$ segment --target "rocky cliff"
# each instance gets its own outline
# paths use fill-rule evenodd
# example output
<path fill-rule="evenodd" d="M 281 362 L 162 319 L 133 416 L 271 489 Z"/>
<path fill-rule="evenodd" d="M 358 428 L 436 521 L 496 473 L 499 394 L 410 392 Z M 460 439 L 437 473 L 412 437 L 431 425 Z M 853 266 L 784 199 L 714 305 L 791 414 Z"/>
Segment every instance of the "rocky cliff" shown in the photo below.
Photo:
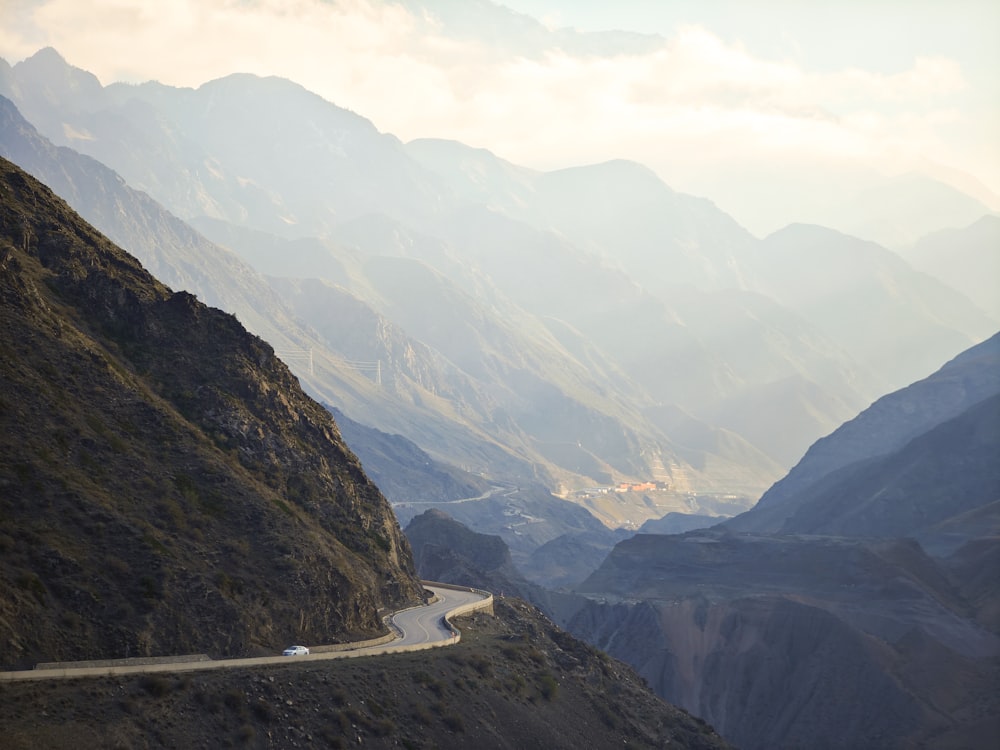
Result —
<path fill-rule="evenodd" d="M 995 629 L 996 585 L 980 579 L 964 588 L 959 579 L 910 541 L 731 535 L 694 531 L 682 536 L 641 535 L 619 544 L 601 568 L 580 587 L 589 599 L 569 620 L 568 630 L 635 666 L 659 694 L 713 723 L 728 740 L 744 748 L 799 747 L 823 748 L 988 747 L 1000 725 L 1000 640 Z M 984 550 L 970 550 L 953 568 L 968 571 L 973 563 L 991 559 Z"/>
<path fill-rule="evenodd" d="M 633 670 L 554 628 L 539 612 L 517 600 L 507 599 L 495 603 L 496 617 L 479 613 L 456 621 L 464 636 L 455 647 L 416 653 L 337 661 L 335 667 L 293 660 L 262 673 L 259 669 L 240 669 L 173 675 L 142 675 L 90 679 L 82 690 L 79 681 L 5 684 L 0 709 L 5 750 L 70 750 L 82 747 L 309 747 L 422 748 L 499 750 L 605 748 L 676 748 L 680 750 L 724 750 L 730 747 L 706 722 L 657 699 Z"/>
<path fill-rule="evenodd" d="M 415 517 L 407 526 L 405 532 L 413 550 L 418 571 L 425 579 L 482 588 L 504 594 L 524 597 L 529 587 L 527 582 L 514 566 L 509 549 L 499 536 L 476 533 L 438 509 L 430 509 Z"/>
<path fill-rule="evenodd" d="M 0 567 L 1 663 L 202 651 L 218 655 L 271 652 L 294 640 L 320 642 L 381 631 L 380 610 L 420 600 L 409 547 L 388 504 L 344 444 L 329 412 L 304 395 L 295 379 L 266 343 L 251 335 L 232 317 L 158 283 L 133 259 L 87 225 L 45 187 L 5 160 L 0 161 L 0 313 L 2 402 L 0 406 Z"/>
<path fill-rule="evenodd" d="M 996 459 L 1000 445 L 1000 336 L 995 336 L 952 360 L 931 377 L 886 397 L 810 449 L 802 461 L 751 510 L 712 529 L 671 536 L 644 534 L 618 544 L 598 570 L 577 588 L 589 601 L 570 615 L 568 629 L 636 666 L 661 695 L 712 721 L 726 737 L 742 747 L 992 747 L 1000 729 L 1000 586 L 995 572 L 1000 546 L 1000 474 Z"/>

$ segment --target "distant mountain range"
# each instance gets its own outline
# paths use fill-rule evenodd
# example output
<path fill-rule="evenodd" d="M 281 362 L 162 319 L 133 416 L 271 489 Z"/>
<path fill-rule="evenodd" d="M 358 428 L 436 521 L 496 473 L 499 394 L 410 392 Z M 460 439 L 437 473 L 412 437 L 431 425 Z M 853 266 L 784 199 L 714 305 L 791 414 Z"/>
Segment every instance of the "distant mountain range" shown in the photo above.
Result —
<path fill-rule="evenodd" d="M 725 523 L 733 531 L 823 534 L 870 537 L 915 537 L 935 551 L 943 544 L 948 553 L 973 537 L 1000 532 L 1000 467 L 995 458 L 1000 439 L 1000 420 L 997 413 L 1000 390 L 1000 333 L 956 357 L 927 378 L 879 400 L 855 418 L 812 446 L 799 464 L 765 494 L 754 508 Z M 961 517 L 972 514 L 962 529 Z"/>
<path fill-rule="evenodd" d="M 801 462 L 751 510 L 714 527 L 710 517 L 675 514 L 644 524 L 643 532 L 620 541 L 584 581 L 576 577 L 593 555 L 607 548 L 607 537 L 579 532 L 564 535 L 539 547 L 524 563 L 532 583 L 521 578 L 500 538 L 477 535 L 438 511 L 428 511 L 406 527 L 420 564 L 437 575 L 473 585 L 486 580 L 531 599 L 576 635 L 634 665 L 661 696 L 711 720 L 732 742 L 743 748 L 795 747 L 991 748 L 1000 725 L 1000 589 L 996 573 L 1000 542 L 1000 470 L 996 460 L 1000 437 L 1000 333 L 951 360 L 930 377 L 887 396 L 811 448 Z"/>
<path fill-rule="evenodd" d="M 38 130 L 38 134 L 8 110 L 0 151 L 49 181 L 88 217 L 170 282 L 237 314 L 247 326 L 274 343 L 312 393 L 360 423 L 407 438 L 439 461 L 516 484 L 539 483 L 557 492 L 627 480 L 663 479 L 679 492 L 729 492 L 744 498 L 745 508 L 816 440 L 884 393 L 924 376 L 937 364 L 991 334 L 997 323 L 957 292 L 873 244 L 818 228 L 794 227 L 760 242 L 709 202 L 674 192 L 640 164 L 613 162 L 544 174 L 521 168 L 459 143 L 427 140 L 406 144 L 288 81 L 237 74 L 190 91 L 156 84 L 104 86 L 48 48 L 14 66 L 0 65 L 0 89 Z M 611 525 L 630 517 L 605 506 L 595 510 Z M 195 233 L 132 188 L 141 191 L 199 229 Z M 71 151 L 97 159 L 121 177 Z"/>
<path fill-rule="evenodd" d="M 944 281 L 964 294 L 994 319 L 1000 318 L 1000 229 L 1000 215 L 990 214 L 963 228 L 938 230 L 924 237 L 911 246 L 900 251 L 903 257 L 916 268 Z"/>
<path fill-rule="evenodd" d="M 342 440 L 331 414 L 307 395 L 267 343 L 246 331 L 235 317 L 166 287 L 30 175 L 0 157 L 0 622 L 0 667 L 28 669 L 39 662 L 131 659 L 130 667 L 157 658 L 204 652 L 213 657 L 276 654 L 291 642 L 321 644 L 385 634 L 385 611 L 419 605 L 426 595 L 416 576 L 410 548 L 388 503 Z M 257 744 L 347 744 L 524 747 L 537 740 L 547 747 L 613 746 L 625 737 L 636 747 L 729 748 L 705 722 L 661 701 L 631 670 L 568 635 L 523 602 L 498 599 L 492 612 L 461 621 L 466 638 L 443 655 L 426 654 L 350 660 L 331 672 L 299 661 L 179 674 L 166 671 L 79 680 L 4 681 L 4 748 L 157 745 L 170 746 Z M 503 543 L 494 539 L 492 561 L 504 563 Z M 392 445 L 391 436 L 368 437 L 370 446 Z M 514 727 L 497 743 L 497 724 Z"/>
<path fill-rule="evenodd" d="M 1000 535 L 1000 333 L 956 357 L 927 378 L 883 398 L 810 448 L 799 464 L 769 490 L 754 508 L 707 530 L 668 534 L 641 534 L 619 543 L 590 577 L 575 588 L 586 599 L 572 606 L 565 597 L 558 606 L 569 630 L 635 666 L 663 696 L 711 719 L 732 742 L 747 748 L 806 745 L 813 747 L 990 747 L 1000 726 L 1000 581 L 995 574 Z"/>
<path fill-rule="evenodd" d="M 47 648 L 59 657 L 197 647 L 228 653 L 271 649 L 284 632 L 368 633 L 378 629 L 378 610 L 420 597 L 398 520 L 408 524 L 424 571 L 516 589 L 591 642 L 634 664 L 660 694 L 709 719 L 740 747 L 976 747 L 997 734 L 1000 606 L 996 578 L 1000 374 L 995 296 L 996 222 L 965 196 L 948 194 L 947 217 L 969 210 L 965 227 L 945 228 L 930 210 L 912 227 L 895 224 L 895 206 L 942 195 L 935 185 L 879 193 L 856 218 L 902 239 L 899 252 L 822 226 L 794 224 L 759 240 L 709 201 L 675 192 L 643 165 L 620 160 L 541 174 L 459 143 L 428 139 L 406 144 L 289 81 L 238 74 L 193 89 L 101 83 L 48 48 L 12 67 L 0 60 L 0 154 L 35 175 L 135 259 L 111 246 L 29 176 L 3 162 L 5 363 L 3 481 L 4 622 L 15 624 L 5 659 L 23 663 Z M 353 446 L 386 494 L 369 481 L 344 441 Z M 648 518 L 646 529 L 685 533 L 628 535 Z"/>

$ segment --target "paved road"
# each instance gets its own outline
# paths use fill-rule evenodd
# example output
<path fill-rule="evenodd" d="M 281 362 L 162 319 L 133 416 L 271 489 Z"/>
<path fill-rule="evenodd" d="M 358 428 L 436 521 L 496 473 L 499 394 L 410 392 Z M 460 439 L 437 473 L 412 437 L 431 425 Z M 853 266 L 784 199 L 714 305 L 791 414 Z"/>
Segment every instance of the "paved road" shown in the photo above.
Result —
<path fill-rule="evenodd" d="M 421 506 L 438 507 L 448 505 L 454 505 L 482 501 L 487 500 L 499 495 L 508 497 L 519 492 L 521 488 L 517 487 L 495 485 L 479 496 L 449 500 L 419 501 L 402 501 L 393 503 L 393 508 L 403 508 Z"/>
<path fill-rule="evenodd" d="M 65 667 L 0 673 L 0 682 L 14 680 L 35 680 L 86 677 L 155 672 L 179 672 L 259 666 L 359 657 L 424 649 L 448 644 L 460 640 L 444 622 L 445 615 L 468 605 L 485 602 L 484 595 L 475 591 L 450 589 L 424 584 L 438 598 L 434 603 L 400 611 L 391 616 L 390 621 L 400 633 L 400 637 L 388 643 L 349 650 L 315 653 L 306 656 L 290 657 L 281 656 L 168 663 L 140 664 L 128 663 L 109 666 L 73 667 L 69 664 Z"/>
<path fill-rule="evenodd" d="M 401 611 L 392 616 L 392 623 L 402 631 L 402 638 L 384 646 L 372 648 L 380 650 L 445 641 L 452 638 L 452 630 L 443 622 L 446 613 L 464 605 L 481 601 L 483 597 L 478 593 L 434 587 L 424 586 L 437 595 L 438 601 L 430 605 Z"/>

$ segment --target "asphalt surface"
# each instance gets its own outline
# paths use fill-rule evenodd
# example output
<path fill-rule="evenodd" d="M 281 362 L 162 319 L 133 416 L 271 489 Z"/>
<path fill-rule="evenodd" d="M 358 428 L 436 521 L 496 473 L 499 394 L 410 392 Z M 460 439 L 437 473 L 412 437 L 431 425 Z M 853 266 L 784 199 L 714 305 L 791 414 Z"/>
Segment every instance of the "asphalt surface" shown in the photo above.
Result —
<path fill-rule="evenodd" d="M 389 644 L 373 648 L 383 650 L 396 646 L 405 646 L 426 644 L 453 639 L 451 628 L 445 624 L 444 617 L 448 612 L 466 604 L 482 600 L 482 596 L 476 593 L 435 587 L 424 585 L 438 597 L 437 601 L 429 605 L 401 611 L 396 613 L 389 619 L 402 633 L 402 638 Z"/>
<path fill-rule="evenodd" d="M 343 658 L 352 658 L 422 649 L 458 642 L 459 638 L 445 622 L 445 615 L 467 605 L 484 601 L 484 595 L 475 591 L 450 589 L 424 584 L 438 598 L 431 604 L 412 608 L 394 613 L 389 621 L 401 636 L 387 643 L 348 650 L 332 651 L 292 657 L 279 656 L 183 662 L 131 664 L 118 662 L 113 665 L 76 667 L 69 663 L 59 667 L 12 672 L 0 672 L 0 682 L 7 680 L 42 680 L 157 672 L 182 672 L 286 664 L 292 661 L 319 661 Z"/>

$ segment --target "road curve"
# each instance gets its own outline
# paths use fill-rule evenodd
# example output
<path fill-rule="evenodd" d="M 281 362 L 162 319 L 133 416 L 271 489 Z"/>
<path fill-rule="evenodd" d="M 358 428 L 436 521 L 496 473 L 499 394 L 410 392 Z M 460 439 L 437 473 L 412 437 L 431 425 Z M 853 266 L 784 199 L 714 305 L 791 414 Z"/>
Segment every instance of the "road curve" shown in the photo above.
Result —
<path fill-rule="evenodd" d="M 447 621 L 448 616 L 478 609 L 492 609 L 492 595 L 481 591 L 424 582 L 424 587 L 435 595 L 435 600 L 430 604 L 399 611 L 390 616 L 389 621 L 398 636 L 390 642 L 347 650 L 315 652 L 307 656 L 289 657 L 280 656 L 182 662 L 137 664 L 122 660 L 110 665 L 100 666 L 74 667 L 69 663 L 65 666 L 19 671 L 0 672 L 0 681 L 59 679 L 160 672 L 181 672 L 226 669 L 341 659 L 420 650 L 449 645 L 460 641 L 460 635 Z"/>
<path fill-rule="evenodd" d="M 486 601 L 483 593 L 469 589 L 447 588 L 436 585 L 425 584 L 425 588 L 436 594 L 436 601 L 428 605 L 412 608 L 395 613 L 390 619 L 393 625 L 401 631 L 401 638 L 384 646 L 370 647 L 384 651 L 393 649 L 404 650 L 410 646 L 433 644 L 457 639 L 457 632 L 450 627 L 445 619 L 449 613 Z"/>

